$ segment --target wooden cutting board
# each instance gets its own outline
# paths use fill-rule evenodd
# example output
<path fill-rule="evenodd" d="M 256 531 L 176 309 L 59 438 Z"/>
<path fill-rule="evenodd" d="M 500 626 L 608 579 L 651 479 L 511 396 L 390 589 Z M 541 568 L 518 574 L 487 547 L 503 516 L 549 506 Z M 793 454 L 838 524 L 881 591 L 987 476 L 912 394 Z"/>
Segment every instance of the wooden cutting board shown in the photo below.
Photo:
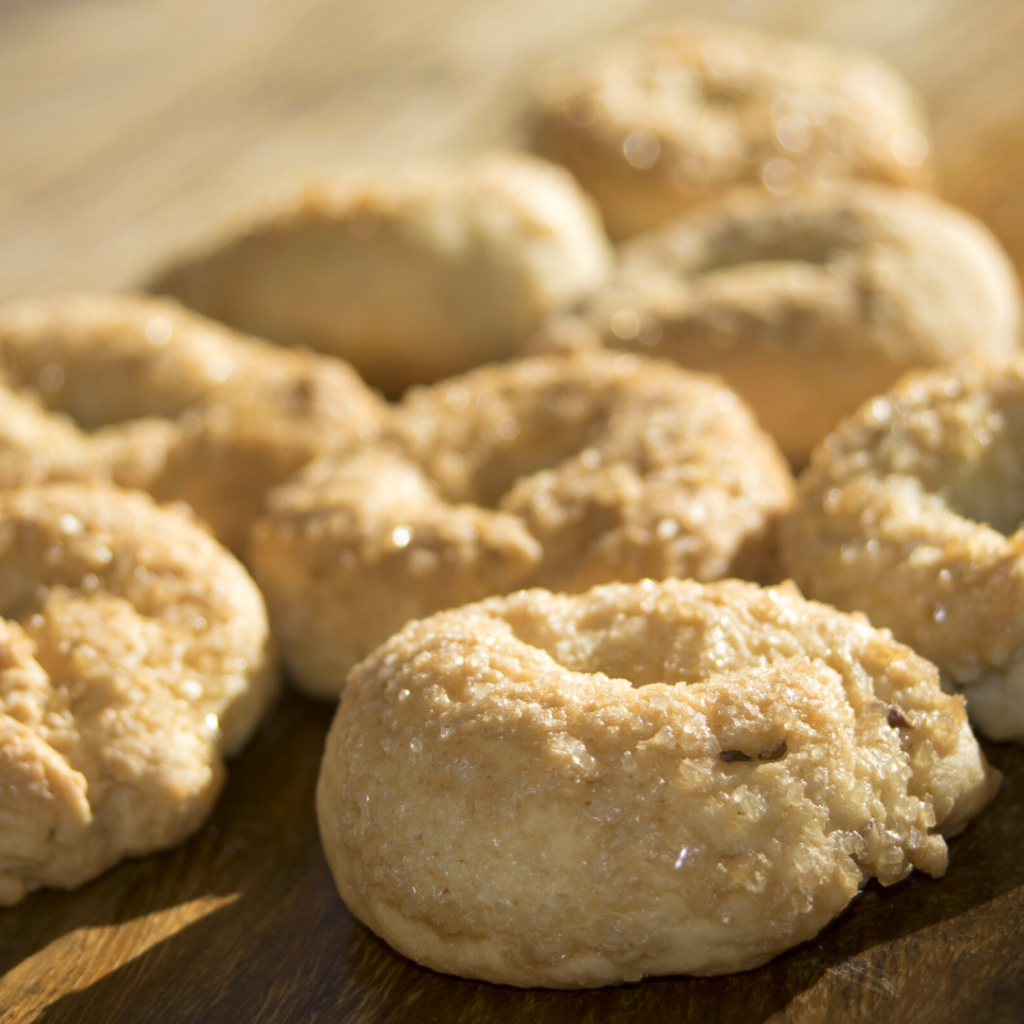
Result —
<path fill-rule="evenodd" d="M 669 2 L 665 0 L 289 0 L 139 0 L 3 0 L 0 4 L 0 299 L 75 287 L 129 288 L 244 198 L 308 173 L 355 160 L 388 163 L 517 142 L 525 85 L 542 60 L 646 20 L 680 12 L 746 22 L 786 34 L 873 49 L 905 74 L 930 103 L 944 196 L 987 221 L 1021 268 L 1024 252 L 1024 5 L 1017 0 L 821 0 Z M 258 737 L 233 764 L 226 792 L 201 832 L 178 849 L 123 864 L 74 893 L 40 892 L 0 914 L 0 1020 L 119 1024 L 174 1022 L 564 1022 L 963 1021 L 973 1014 L 987 1023 L 1024 1021 L 1024 748 L 988 745 L 985 751 L 1007 776 L 998 798 L 951 848 L 950 870 L 942 881 L 913 877 L 887 891 L 873 884 L 819 938 L 754 972 L 716 979 L 660 979 L 609 990 L 575 993 L 500 988 L 436 975 L 396 955 L 348 915 L 336 894 L 319 847 L 311 797 L 331 710 L 288 693 Z"/>

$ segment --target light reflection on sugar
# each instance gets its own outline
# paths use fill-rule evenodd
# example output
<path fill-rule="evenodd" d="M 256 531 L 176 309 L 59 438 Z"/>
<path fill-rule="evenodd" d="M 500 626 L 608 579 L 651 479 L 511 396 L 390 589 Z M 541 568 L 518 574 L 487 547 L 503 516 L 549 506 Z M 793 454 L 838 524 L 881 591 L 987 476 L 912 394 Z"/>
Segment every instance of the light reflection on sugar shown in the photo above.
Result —
<path fill-rule="evenodd" d="M 496 434 L 500 439 L 508 441 L 516 439 L 521 431 L 518 422 L 511 416 L 502 418 L 495 427 Z"/>
<path fill-rule="evenodd" d="M 455 412 L 459 412 L 463 411 L 467 408 L 469 401 L 469 393 L 466 387 L 460 385 L 456 385 L 447 389 L 445 393 L 445 399 L 446 403 L 451 410 Z"/>
<path fill-rule="evenodd" d="M 639 331 L 640 323 L 638 315 L 630 310 L 619 310 L 611 316 L 609 324 L 612 333 L 621 340 L 630 340 L 636 337 Z"/>
<path fill-rule="evenodd" d="M 656 317 L 645 317 L 640 323 L 638 331 L 638 340 L 645 345 L 652 346 L 656 344 L 660 341 L 663 332 L 661 323 Z"/>
<path fill-rule="evenodd" d="M 80 519 L 71 513 L 65 513 L 60 517 L 59 524 L 61 532 L 67 535 L 72 536 L 80 534 L 83 529 L 83 525 Z"/>
<path fill-rule="evenodd" d="M 762 173 L 762 179 L 765 185 L 773 194 L 784 195 L 791 193 L 796 187 L 799 175 L 797 168 L 791 161 L 783 158 L 777 158 L 768 162 Z"/>
<path fill-rule="evenodd" d="M 905 128 L 896 132 L 891 139 L 890 148 L 893 157 L 900 163 L 906 166 L 918 166 L 924 162 L 929 153 L 929 145 L 927 140 L 921 132 L 912 128 Z"/>
<path fill-rule="evenodd" d="M 650 131 L 640 130 L 632 133 L 627 137 L 623 145 L 623 153 L 630 164 L 638 169 L 645 170 L 654 166 L 660 158 L 661 150 L 658 140 Z"/>
<path fill-rule="evenodd" d="M 235 368 L 233 360 L 225 354 L 219 353 L 210 357 L 205 363 L 204 370 L 207 377 L 215 383 L 221 383 L 228 379 L 234 372 Z"/>
<path fill-rule="evenodd" d="M 189 700 L 197 700 L 201 698 L 203 694 L 203 686 L 198 680 L 188 679 L 181 684 L 181 689 L 184 696 Z"/>
<path fill-rule="evenodd" d="M 791 114 L 782 118 L 778 123 L 776 129 L 776 134 L 783 147 L 792 152 L 805 152 L 809 147 L 812 140 L 812 133 L 808 123 L 801 115 Z"/>
<path fill-rule="evenodd" d="M 670 540 L 679 534 L 679 526 L 678 522 L 672 519 L 666 518 L 660 521 L 656 528 L 656 533 L 659 538 L 665 540 Z"/>
<path fill-rule="evenodd" d="M 172 336 L 173 330 L 171 323 L 164 317 L 156 316 L 147 321 L 143 329 L 144 336 L 149 343 L 155 346 L 164 346 Z"/>

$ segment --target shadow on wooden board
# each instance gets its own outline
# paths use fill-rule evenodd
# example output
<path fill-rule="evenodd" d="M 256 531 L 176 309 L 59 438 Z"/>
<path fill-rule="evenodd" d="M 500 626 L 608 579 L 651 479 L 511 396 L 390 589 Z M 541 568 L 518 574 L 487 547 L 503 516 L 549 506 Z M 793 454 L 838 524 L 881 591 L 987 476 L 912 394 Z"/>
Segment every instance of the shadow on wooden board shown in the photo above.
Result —
<path fill-rule="evenodd" d="M 918 874 L 886 891 L 873 882 L 819 937 L 753 972 L 711 979 L 652 979 L 636 985 L 587 992 L 520 990 L 446 977 L 419 967 L 397 954 L 348 915 L 337 894 L 319 846 L 312 802 L 319 757 L 331 710 L 289 694 L 272 722 L 234 764 L 228 787 L 206 830 L 176 851 L 124 864 L 76 893 L 38 893 L 0 917 L 0 969 L 8 969 L 68 931 L 85 926 L 122 926 L 133 918 L 205 896 L 230 896 L 220 906 L 134 955 L 130 949 L 97 981 L 57 997 L 33 1019 L 50 1024 L 210 1022 L 334 1022 L 356 1024 L 441 1021 L 447 1024 L 645 1021 L 774 1023 L 824 1020 L 961 1021 L 970 1013 L 982 1013 L 986 1022 L 1020 1021 L 1024 941 L 1024 750 L 987 745 L 987 754 L 1007 775 L 999 797 L 963 835 L 951 841 L 950 871 L 938 882 Z"/>

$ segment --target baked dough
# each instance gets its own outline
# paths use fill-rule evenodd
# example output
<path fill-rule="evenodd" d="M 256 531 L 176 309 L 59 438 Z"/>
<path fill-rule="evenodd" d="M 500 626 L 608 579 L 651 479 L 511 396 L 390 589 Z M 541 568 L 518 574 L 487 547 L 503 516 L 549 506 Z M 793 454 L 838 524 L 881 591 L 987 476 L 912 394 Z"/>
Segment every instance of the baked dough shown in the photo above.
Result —
<path fill-rule="evenodd" d="M 765 36 L 739 27 L 684 21 L 643 32 L 588 56 L 563 61 L 542 72 L 535 89 L 533 148 L 568 168 L 600 204 L 608 231 L 617 239 L 632 236 L 687 211 L 737 185 L 755 185 L 772 194 L 787 194 L 806 181 L 864 178 L 917 187 L 931 185 L 930 139 L 922 102 L 896 74 L 873 57 Z"/>
<path fill-rule="evenodd" d="M 103 480 L 152 492 L 159 500 L 187 500 L 227 546 L 241 552 L 267 490 L 285 480 L 316 455 L 375 435 L 387 409 L 343 362 L 306 352 L 291 351 L 229 331 L 170 302 L 137 295 L 63 295 L 13 303 L 0 310 L 0 447 L 0 485 L 8 487 L 57 479 Z"/>
<path fill-rule="evenodd" d="M 582 325 L 556 324 L 530 343 L 535 350 L 595 343 L 667 357 L 692 368 L 720 373 L 745 399 L 794 465 L 804 465 L 811 449 L 844 417 L 913 367 L 939 365 L 976 351 L 1007 355 L 1019 348 L 1021 321 L 1020 283 L 1011 261 L 985 226 L 970 215 L 924 194 L 883 185 L 853 182 L 779 198 L 745 191 L 624 245 L 613 281 L 586 306 Z"/>
<path fill-rule="evenodd" d="M 351 911 L 400 952 L 435 970 L 519 986 L 579 987 L 613 984 L 653 974 L 716 974 L 752 968 L 813 935 L 844 908 L 868 877 L 891 885 L 915 867 L 935 876 L 944 873 L 948 854 L 941 834 L 961 829 L 999 785 L 969 729 L 961 698 L 942 693 L 934 667 L 859 617 L 803 600 L 792 586 L 764 590 L 742 582 L 649 581 L 601 586 L 577 597 L 530 590 L 456 609 L 407 626 L 353 670 L 328 738 L 316 796 L 321 836 L 339 891 Z"/>
<path fill-rule="evenodd" d="M 1024 532 L 1019 528 L 1024 518 L 1024 361 L 975 358 L 951 367 L 906 376 L 885 394 L 869 401 L 816 451 L 800 483 L 799 500 L 782 531 L 782 559 L 785 569 L 808 595 L 845 609 L 857 608 L 938 665 L 947 681 L 962 687 L 974 725 L 993 740 L 1024 740 Z"/>
<path fill-rule="evenodd" d="M 121 859 L 176 844 L 194 831 L 210 810 L 224 779 L 223 757 L 238 752 L 259 723 L 277 690 L 277 675 L 262 598 L 246 571 L 196 523 L 181 512 L 157 507 L 147 495 L 105 487 L 67 484 L 0 492 L 0 732 L 0 904 L 14 904 L 38 886 L 78 887 Z"/>
<path fill-rule="evenodd" d="M 637 356 L 599 352 L 504 363 L 411 392 L 397 410 L 388 435 L 350 456 L 322 458 L 268 497 L 268 514 L 254 526 L 248 562 L 267 599 L 291 679 L 311 694 L 337 698 L 350 667 L 409 619 L 527 585 L 577 591 L 601 582 L 673 575 L 712 579 L 731 574 L 756 576 L 772 552 L 774 522 L 791 500 L 792 478 L 776 447 L 757 427 L 743 403 L 717 379 Z"/>
<path fill-rule="evenodd" d="M 416 166 L 389 175 L 362 173 L 309 183 L 246 213 L 201 251 L 166 270 L 151 286 L 220 321 L 287 345 L 301 345 L 345 358 L 374 386 L 395 397 L 411 384 L 432 382 L 486 362 L 507 357 L 545 315 L 585 297 L 605 280 L 611 268 L 611 249 L 593 205 L 564 170 L 535 157 L 510 152 L 489 154 L 464 163 Z"/>

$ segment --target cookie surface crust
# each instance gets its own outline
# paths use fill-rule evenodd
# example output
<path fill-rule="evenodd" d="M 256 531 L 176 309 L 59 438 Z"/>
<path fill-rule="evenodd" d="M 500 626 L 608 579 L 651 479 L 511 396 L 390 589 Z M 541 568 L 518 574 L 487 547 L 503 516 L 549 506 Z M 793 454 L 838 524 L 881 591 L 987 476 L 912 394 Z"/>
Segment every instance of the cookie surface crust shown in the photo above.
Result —
<path fill-rule="evenodd" d="M 961 699 L 941 693 L 934 667 L 863 620 L 802 599 L 793 588 L 670 580 L 603 586 L 576 597 L 527 590 L 411 623 L 354 670 L 329 735 L 318 786 L 318 815 L 327 858 L 348 909 L 401 952 L 436 970 L 519 986 L 583 987 L 634 981 L 651 974 L 716 974 L 752 968 L 820 931 L 873 875 L 889 885 L 915 868 L 941 876 L 947 861 L 942 832 L 956 831 L 990 798 L 998 782 L 971 734 Z"/>
<path fill-rule="evenodd" d="M 758 34 L 739 27 L 686 21 L 647 31 L 588 57 L 567 60 L 541 75 L 537 83 L 532 145 L 538 152 L 568 167 L 601 207 L 611 236 L 627 238 L 690 210 L 736 185 L 752 185 L 776 195 L 786 195 L 807 181 L 863 178 L 922 188 L 930 185 L 929 134 L 923 104 L 900 77 L 873 57 Z"/>
<path fill-rule="evenodd" d="M 950 681 L 962 686 L 974 725 L 994 740 L 1024 740 L 1024 534 L 1019 527 L 1024 518 L 1024 361 L 975 359 L 945 368 L 910 375 L 867 404 L 817 450 L 799 485 L 799 499 L 781 532 L 783 566 L 807 595 L 847 608 L 857 608 L 937 664 Z"/>
<path fill-rule="evenodd" d="M 264 493 L 326 450 L 376 432 L 385 406 L 341 360 L 290 350 L 232 332 L 169 301 L 129 295 L 72 294 L 11 303 L 0 310 L 0 406 L 6 414 L 0 423 L 0 485 L 8 487 L 58 480 L 94 480 L 150 491 L 160 501 L 185 500 L 209 523 L 220 540 L 237 552 L 243 550 L 251 522 L 261 513 Z"/>
<path fill-rule="evenodd" d="M 254 527 L 249 563 L 266 596 L 291 675 L 305 690 L 336 697 L 351 666 L 410 619 L 529 585 L 576 592 L 602 582 L 674 575 L 710 579 L 736 574 L 755 579 L 772 549 L 774 523 L 792 498 L 792 475 L 774 444 L 757 427 L 744 404 L 717 379 L 631 355 L 599 352 L 516 361 L 489 367 L 410 393 L 394 414 L 390 434 L 348 458 L 324 458 L 269 496 L 268 515 Z"/>
<path fill-rule="evenodd" d="M 811 450 L 840 420 L 911 368 L 941 365 L 974 352 L 1008 355 L 1019 349 L 1022 322 L 1020 284 L 1010 260 L 985 226 L 965 213 L 922 193 L 864 182 L 847 183 L 777 198 L 745 191 L 623 245 L 614 279 L 582 310 L 581 317 L 603 345 L 671 359 L 694 369 L 718 373 L 745 399 L 794 465 L 804 465 Z"/>
<path fill-rule="evenodd" d="M 0 492 L 0 721 L 0 905 L 13 903 L 38 886 L 77 887 L 123 858 L 174 845 L 196 829 L 210 809 L 224 780 L 223 757 L 237 752 L 256 728 L 277 691 L 277 671 L 262 597 L 243 567 L 189 516 L 156 506 L 146 495 L 104 487 L 67 484 Z"/>
<path fill-rule="evenodd" d="M 399 173 L 355 173 L 305 185 L 260 209 L 244 214 L 202 253 L 168 270 L 151 288 L 228 324 L 287 345 L 300 345 L 347 359 L 371 385 L 396 398 L 410 384 L 428 383 L 510 355 L 548 313 L 575 303 L 603 283 L 611 269 L 612 252 L 593 204 L 564 169 L 527 154 L 491 153 L 463 163 L 416 166 Z"/>

